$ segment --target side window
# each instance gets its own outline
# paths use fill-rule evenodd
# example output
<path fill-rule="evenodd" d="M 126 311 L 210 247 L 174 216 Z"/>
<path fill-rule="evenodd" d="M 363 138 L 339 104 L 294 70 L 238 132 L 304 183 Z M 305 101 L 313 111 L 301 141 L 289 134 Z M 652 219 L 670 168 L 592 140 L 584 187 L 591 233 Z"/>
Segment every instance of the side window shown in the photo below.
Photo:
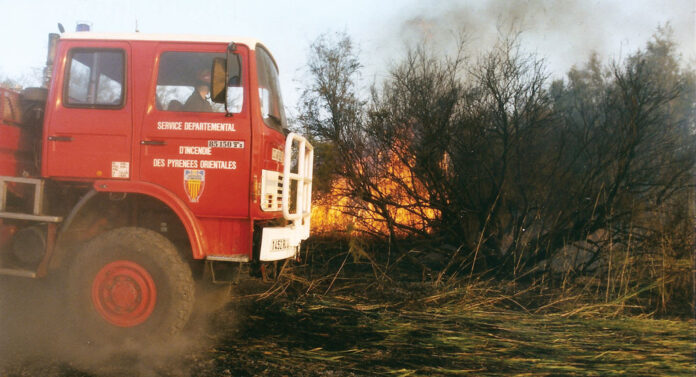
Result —
<path fill-rule="evenodd" d="M 266 125 L 281 132 L 286 125 L 285 114 L 279 84 L 278 72 L 274 63 L 271 57 L 265 49 L 261 48 L 256 48 L 256 54 L 259 88 L 259 97 L 262 117 Z"/>
<path fill-rule="evenodd" d="M 226 53 L 172 52 L 163 52 L 160 56 L 156 92 L 157 109 L 165 111 L 210 112 L 225 112 L 224 104 L 213 103 L 210 98 L 211 70 L 214 58 L 225 58 Z M 237 54 L 231 54 L 232 60 L 238 64 L 230 64 L 230 81 L 234 80 L 236 100 L 228 110 L 232 113 L 241 113 L 243 103 L 243 88 L 240 78 L 242 77 L 240 59 Z"/>
<path fill-rule="evenodd" d="M 74 49 L 69 55 L 68 72 L 65 89 L 66 105 L 78 107 L 104 107 L 108 108 L 121 107 L 124 102 L 124 65 L 125 55 L 122 50 L 110 49 Z"/>

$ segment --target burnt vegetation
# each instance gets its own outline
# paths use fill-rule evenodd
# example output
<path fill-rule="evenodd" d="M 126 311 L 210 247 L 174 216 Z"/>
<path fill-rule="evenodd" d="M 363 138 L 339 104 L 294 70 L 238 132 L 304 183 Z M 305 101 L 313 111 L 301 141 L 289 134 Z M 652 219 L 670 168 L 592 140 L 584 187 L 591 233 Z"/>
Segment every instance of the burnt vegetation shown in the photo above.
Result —
<path fill-rule="evenodd" d="M 685 314 L 691 312 L 692 283 L 693 205 L 696 77 L 675 52 L 669 27 L 660 27 L 645 47 L 607 65 L 594 55 L 560 79 L 552 79 L 542 58 L 524 52 L 519 34 L 503 35 L 493 47 L 477 56 L 467 56 L 463 37 L 449 55 L 424 43 L 408 49 L 403 58 L 393 62 L 386 78 L 365 90 L 360 87 L 361 66 L 355 46 L 346 34 L 323 35 L 310 47 L 306 85 L 297 119 L 302 131 L 311 136 L 316 149 L 316 204 L 336 210 L 349 219 L 347 229 L 333 229 L 322 236 L 360 239 L 359 254 L 388 271 L 387 249 L 439 284 L 452 283 L 463 277 L 487 277 L 567 288 L 569 282 L 605 302 L 618 302 L 644 313 Z M 388 247 L 371 247 L 366 238 L 388 243 Z M 337 218 L 335 211 L 327 221 Z"/>

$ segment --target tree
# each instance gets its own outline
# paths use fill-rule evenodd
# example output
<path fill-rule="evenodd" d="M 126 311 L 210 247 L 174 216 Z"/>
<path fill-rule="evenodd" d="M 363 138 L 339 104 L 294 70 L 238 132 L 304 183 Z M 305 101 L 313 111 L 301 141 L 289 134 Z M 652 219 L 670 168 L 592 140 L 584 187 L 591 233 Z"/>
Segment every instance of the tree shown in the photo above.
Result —
<path fill-rule="evenodd" d="M 559 195 L 552 201 L 560 214 L 543 237 L 550 249 L 557 249 L 568 243 L 584 239 L 600 229 L 612 229 L 606 241 L 625 242 L 630 235 L 636 242 L 650 235 L 655 229 L 646 220 L 664 203 L 679 197 L 691 189 L 695 152 L 693 120 L 694 92 L 686 89 L 693 86 L 693 73 L 682 72 L 675 57 L 674 46 L 665 30 L 661 28 L 644 50 L 636 52 L 621 63 L 616 62 L 603 71 L 594 57 L 584 70 L 571 70 L 566 84 L 554 83 L 554 109 L 561 118 L 559 134 L 566 148 L 561 160 L 561 170 L 554 178 L 555 186 L 568 188 L 567 195 Z M 597 247 L 595 257 L 599 257 L 602 247 Z"/>
<path fill-rule="evenodd" d="M 327 189 L 326 185 L 336 176 L 351 175 L 351 162 L 360 161 L 360 132 L 363 109 L 363 102 L 358 99 L 356 83 L 361 66 L 351 39 L 345 33 L 332 35 L 323 34 L 315 40 L 310 47 L 307 67 L 308 83 L 302 93 L 298 120 L 304 126 L 304 130 L 316 148 L 315 161 L 315 171 L 319 184 L 317 188 L 322 191 Z"/>

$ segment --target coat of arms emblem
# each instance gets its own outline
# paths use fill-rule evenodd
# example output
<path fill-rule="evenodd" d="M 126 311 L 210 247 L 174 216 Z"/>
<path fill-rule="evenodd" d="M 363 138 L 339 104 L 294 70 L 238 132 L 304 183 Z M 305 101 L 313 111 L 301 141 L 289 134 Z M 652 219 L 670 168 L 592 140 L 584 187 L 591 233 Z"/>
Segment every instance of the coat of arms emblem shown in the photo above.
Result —
<path fill-rule="evenodd" d="M 186 193 L 188 197 L 191 202 L 198 202 L 199 199 L 204 189 L 205 183 L 205 170 L 197 169 L 184 169 L 184 188 Z"/>

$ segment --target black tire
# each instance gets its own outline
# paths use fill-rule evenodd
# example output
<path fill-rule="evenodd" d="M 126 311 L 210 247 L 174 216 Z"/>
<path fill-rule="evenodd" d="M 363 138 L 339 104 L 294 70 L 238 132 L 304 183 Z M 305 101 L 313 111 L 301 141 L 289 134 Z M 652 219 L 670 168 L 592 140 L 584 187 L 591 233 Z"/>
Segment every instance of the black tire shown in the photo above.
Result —
<path fill-rule="evenodd" d="M 68 302 L 76 333 L 81 340 L 94 344 L 117 344 L 128 340 L 138 343 L 148 343 L 166 340 L 180 332 L 188 321 L 194 306 L 195 287 L 190 268 L 170 241 L 161 235 L 151 230 L 130 227 L 116 229 L 103 233 L 90 242 L 74 260 L 68 272 Z"/>

